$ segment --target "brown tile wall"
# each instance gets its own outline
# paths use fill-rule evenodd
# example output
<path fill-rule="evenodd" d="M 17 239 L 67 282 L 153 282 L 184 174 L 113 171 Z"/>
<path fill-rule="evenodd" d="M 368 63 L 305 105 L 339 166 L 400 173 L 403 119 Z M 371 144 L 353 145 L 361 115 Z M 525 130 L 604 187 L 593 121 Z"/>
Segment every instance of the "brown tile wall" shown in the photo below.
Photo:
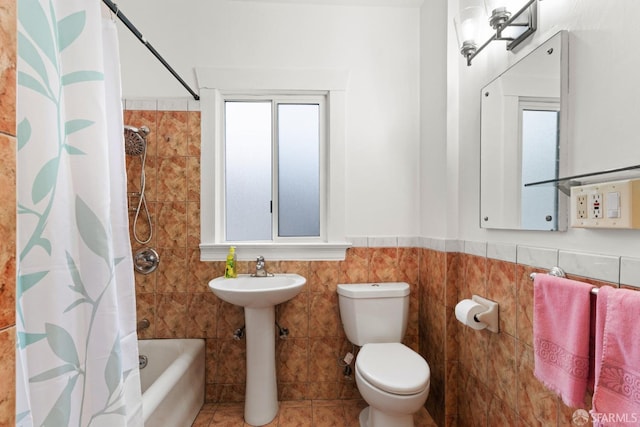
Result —
<path fill-rule="evenodd" d="M 242 401 L 244 397 L 245 365 L 245 341 L 233 340 L 233 332 L 244 324 L 242 309 L 221 301 L 208 289 L 208 281 L 224 273 L 224 262 L 199 262 L 200 112 L 126 110 L 124 123 L 138 127 L 145 125 L 150 128 L 146 166 L 146 194 L 153 221 L 154 235 L 149 245 L 158 250 L 161 260 L 158 270 L 150 275 L 136 274 L 138 319 L 147 318 L 152 326 L 140 333 L 140 338 L 206 338 L 206 400 L 210 402 Z M 290 301 L 277 307 L 276 317 L 279 324 L 289 329 L 288 340 L 277 340 L 276 354 L 280 399 L 285 400 L 354 398 L 359 396 L 354 381 L 344 377 L 337 360 L 353 349 L 345 338 L 339 318 L 336 289 L 337 284 L 376 281 L 406 281 L 412 286 L 410 326 L 404 342 L 418 350 L 418 291 L 419 250 L 414 248 L 350 248 L 344 262 L 268 262 L 269 271 L 299 273 L 308 279 L 302 293 Z M 141 160 L 136 157 L 128 157 L 128 191 L 138 191 Z M 138 220 L 138 235 L 146 236 L 147 228 L 144 217 Z M 249 271 L 249 262 L 240 262 L 240 273 Z M 132 241 L 134 251 L 142 245 Z M 129 200 L 135 205 L 137 201 L 134 197 Z"/>
<path fill-rule="evenodd" d="M 470 426 L 516 425 L 527 426 L 572 426 L 571 417 L 576 408 L 566 407 L 559 398 L 544 387 L 533 375 L 533 286 L 529 276 L 533 271 L 540 271 L 529 266 L 466 254 L 459 254 L 458 272 L 459 298 L 467 298 L 475 293 L 500 303 L 500 333 L 495 334 L 486 330 L 476 331 L 451 320 L 452 333 L 457 337 L 458 353 L 457 366 L 449 372 L 453 374 L 447 377 L 447 384 L 460 391 L 457 395 L 457 420 L 447 418 L 447 425 Z M 584 281 L 599 286 L 619 286 L 619 284 L 598 281 L 582 277 L 568 276 L 573 279 Z M 583 409 L 590 410 L 591 396 L 586 396 Z M 452 308 L 447 304 L 448 311 Z"/>
<path fill-rule="evenodd" d="M 453 311 L 458 300 L 458 293 L 460 265 L 461 256 L 456 253 L 448 253 L 425 249 L 420 249 L 420 300 L 419 333 L 420 352 L 428 361 L 431 371 L 430 390 L 426 406 L 429 412 L 438 425 L 455 425 L 457 412 L 457 385 L 456 378 L 458 367 L 457 322 Z"/>
<path fill-rule="evenodd" d="M 15 108 L 16 92 L 16 2 L 12 0 L 0 0 L 0 160 L 0 221 L 0 257 L 0 379 L 0 426 L 15 425 L 15 263 L 16 209 L 15 188 L 16 166 L 15 160 L 16 140 Z"/>

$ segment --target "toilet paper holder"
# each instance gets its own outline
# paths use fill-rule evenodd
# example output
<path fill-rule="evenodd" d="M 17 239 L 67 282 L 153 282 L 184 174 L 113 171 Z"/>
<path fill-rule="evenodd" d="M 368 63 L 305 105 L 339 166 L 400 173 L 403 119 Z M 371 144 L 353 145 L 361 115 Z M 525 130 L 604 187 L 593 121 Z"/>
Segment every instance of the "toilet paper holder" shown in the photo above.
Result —
<path fill-rule="evenodd" d="M 474 320 L 478 322 L 484 323 L 487 325 L 487 329 L 492 332 L 497 333 L 499 332 L 499 310 L 498 303 L 476 295 L 472 295 L 472 300 L 477 303 L 482 305 L 487 308 L 487 310 L 474 316 Z"/>

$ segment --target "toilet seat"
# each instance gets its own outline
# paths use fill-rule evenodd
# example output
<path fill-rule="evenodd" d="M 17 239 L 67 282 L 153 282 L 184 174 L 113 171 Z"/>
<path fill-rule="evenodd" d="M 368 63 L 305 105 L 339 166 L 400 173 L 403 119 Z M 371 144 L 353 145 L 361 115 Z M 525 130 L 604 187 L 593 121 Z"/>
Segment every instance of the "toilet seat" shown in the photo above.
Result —
<path fill-rule="evenodd" d="M 401 343 L 369 343 L 362 347 L 356 359 L 356 367 L 361 376 L 368 382 L 374 386 L 389 393 L 401 395 L 411 395 L 419 393 L 429 386 L 430 370 L 428 364 L 420 355 Z"/>

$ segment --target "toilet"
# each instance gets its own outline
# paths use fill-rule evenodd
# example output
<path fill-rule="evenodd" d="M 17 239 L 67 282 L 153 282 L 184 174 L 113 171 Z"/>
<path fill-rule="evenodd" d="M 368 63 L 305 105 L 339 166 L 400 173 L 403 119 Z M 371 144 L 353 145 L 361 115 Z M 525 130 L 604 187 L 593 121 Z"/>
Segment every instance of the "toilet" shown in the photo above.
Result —
<path fill-rule="evenodd" d="M 337 286 L 340 316 L 348 340 L 361 348 L 356 358 L 355 367 L 356 383 L 361 396 L 370 405 L 362 411 L 359 419 L 361 427 L 414 427 L 413 414 L 423 406 L 428 396 L 430 381 L 430 369 L 425 359 L 401 342 L 406 331 L 409 307 L 409 284 L 401 282 L 388 283 L 342 284 Z"/>

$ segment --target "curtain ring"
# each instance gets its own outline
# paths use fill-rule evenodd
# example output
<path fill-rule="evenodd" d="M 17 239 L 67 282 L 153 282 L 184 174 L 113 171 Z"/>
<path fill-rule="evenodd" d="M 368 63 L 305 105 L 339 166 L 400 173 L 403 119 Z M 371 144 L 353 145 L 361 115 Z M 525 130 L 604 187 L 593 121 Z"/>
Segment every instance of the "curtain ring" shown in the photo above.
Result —
<path fill-rule="evenodd" d="M 115 12 L 109 8 L 110 15 L 112 22 L 116 22 L 116 17 L 117 17 L 119 12 L 119 8 L 117 4 L 115 3 L 113 3 L 116 9 Z"/>

